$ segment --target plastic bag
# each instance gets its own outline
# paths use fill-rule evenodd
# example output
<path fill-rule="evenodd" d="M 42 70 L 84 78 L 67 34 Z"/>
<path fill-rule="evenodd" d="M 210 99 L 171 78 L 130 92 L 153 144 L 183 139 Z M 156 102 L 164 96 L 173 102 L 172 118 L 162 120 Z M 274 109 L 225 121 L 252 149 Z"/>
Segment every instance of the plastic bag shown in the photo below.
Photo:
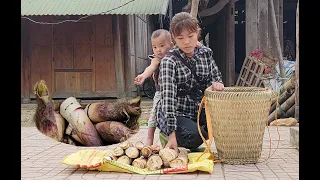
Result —
<path fill-rule="evenodd" d="M 187 166 L 179 168 L 164 168 L 159 170 L 151 171 L 145 168 L 145 169 L 138 168 L 133 166 L 117 162 L 118 161 L 112 160 L 112 151 L 110 150 L 101 151 L 103 150 L 81 150 L 69 155 L 64 158 L 62 162 L 64 164 L 74 166 L 81 168 L 85 168 L 91 170 L 105 171 L 116 172 L 135 173 L 140 174 L 157 174 L 180 173 L 185 173 L 197 171 L 197 170 L 212 173 L 214 164 L 211 153 L 196 152 L 188 154 L 189 163 Z M 198 159 L 199 155 L 201 157 Z"/>

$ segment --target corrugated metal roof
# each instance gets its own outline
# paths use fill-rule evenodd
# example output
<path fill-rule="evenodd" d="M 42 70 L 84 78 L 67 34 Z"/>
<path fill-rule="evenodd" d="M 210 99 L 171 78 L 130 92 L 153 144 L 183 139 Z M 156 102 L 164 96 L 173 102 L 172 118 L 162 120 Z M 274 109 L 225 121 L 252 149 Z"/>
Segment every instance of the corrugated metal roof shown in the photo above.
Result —
<path fill-rule="evenodd" d="M 21 0 L 21 16 L 44 15 L 83 15 L 106 14 L 122 14 L 126 15 L 135 14 L 149 14 L 147 15 L 156 14 L 166 14 L 167 9 L 169 0 Z"/>

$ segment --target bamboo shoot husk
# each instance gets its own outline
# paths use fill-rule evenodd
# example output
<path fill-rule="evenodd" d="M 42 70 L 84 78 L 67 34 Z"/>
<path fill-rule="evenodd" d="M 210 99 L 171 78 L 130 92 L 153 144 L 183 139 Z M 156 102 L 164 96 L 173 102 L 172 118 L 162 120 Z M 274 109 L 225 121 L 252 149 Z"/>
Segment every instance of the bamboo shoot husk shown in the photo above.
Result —
<path fill-rule="evenodd" d="M 64 143 L 76 146 L 76 144 L 71 138 L 69 135 L 64 135 L 63 143 L 64 141 Z"/>
<path fill-rule="evenodd" d="M 65 120 L 58 112 L 54 111 L 53 114 L 54 112 L 54 119 L 55 117 L 57 127 L 58 135 L 57 134 L 58 141 L 63 142 L 63 140 L 65 132 L 66 127 L 64 126 L 66 125 Z"/>
<path fill-rule="evenodd" d="M 75 132 L 71 125 L 70 123 L 66 129 L 65 133 L 73 138 L 73 139 L 82 144 L 84 144 L 84 143 L 81 138 L 79 138 L 78 134 Z"/>
<path fill-rule="evenodd" d="M 101 146 L 102 142 L 98 133 L 96 129 L 90 120 L 87 115 L 81 107 L 81 106 L 74 97 L 70 97 L 63 101 L 60 107 L 60 113 L 72 126 L 73 130 L 78 136 L 81 140 L 85 146 Z"/>
<path fill-rule="evenodd" d="M 54 102 L 51 97 L 48 89 L 44 80 L 39 80 L 41 81 L 36 82 L 33 88 L 36 99 L 37 106 L 35 114 L 33 118 L 33 119 L 38 130 L 43 134 L 57 141 L 62 142 L 63 142 L 63 137 L 65 124 L 64 119 L 59 116 L 57 112 L 54 111 L 54 106 L 55 106 Z"/>
<path fill-rule="evenodd" d="M 97 123 L 108 121 L 115 121 L 120 122 L 127 126 L 129 128 L 133 130 L 135 130 L 139 128 L 138 119 L 139 118 L 141 114 L 141 110 L 140 105 L 141 99 L 142 98 L 138 97 L 128 101 L 120 102 L 108 102 L 104 101 L 92 103 L 88 104 L 84 110 L 85 111 L 92 122 Z"/>
<path fill-rule="evenodd" d="M 277 113 L 277 117 L 281 117 L 282 113 L 283 112 L 279 109 L 281 108 L 285 113 L 295 102 L 295 93 L 294 93 L 282 104 L 281 104 L 279 108 L 271 113 L 268 118 L 268 124 L 270 124 L 274 119 L 275 121 L 275 113 Z"/>
<path fill-rule="evenodd" d="M 114 143 L 114 142 L 117 143 L 125 141 L 131 137 L 133 135 L 137 133 L 137 131 L 129 129 L 129 128 L 122 123 L 115 121 L 108 121 L 104 122 L 101 122 L 96 124 L 95 127 L 102 140 L 107 144 Z"/>

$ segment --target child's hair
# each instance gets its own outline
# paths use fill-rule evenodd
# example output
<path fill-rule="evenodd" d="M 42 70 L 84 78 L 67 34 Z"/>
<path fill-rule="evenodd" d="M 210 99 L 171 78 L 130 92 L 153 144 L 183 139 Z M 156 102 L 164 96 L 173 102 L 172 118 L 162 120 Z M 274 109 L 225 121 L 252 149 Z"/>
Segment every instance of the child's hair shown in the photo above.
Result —
<path fill-rule="evenodd" d="M 171 35 L 169 31 L 164 29 L 158 29 L 154 31 L 153 32 L 151 36 L 151 40 L 158 37 L 162 34 L 164 34 L 168 41 L 171 42 L 172 40 Z"/>
<path fill-rule="evenodd" d="M 186 29 L 190 31 L 188 32 L 195 32 L 200 29 L 198 25 L 198 20 L 189 13 L 185 12 L 181 12 L 176 14 L 175 14 L 171 21 L 170 28 L 170 30 L 173 36 L 175 37 L 179 35 L 181 33 L 183 29 Z"/>

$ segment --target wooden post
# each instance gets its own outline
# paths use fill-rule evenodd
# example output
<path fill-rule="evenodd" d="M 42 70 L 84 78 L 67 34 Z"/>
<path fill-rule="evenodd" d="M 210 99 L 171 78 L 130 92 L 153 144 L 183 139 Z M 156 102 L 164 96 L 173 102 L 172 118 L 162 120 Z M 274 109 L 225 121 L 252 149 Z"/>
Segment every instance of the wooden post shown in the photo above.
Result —
<path fill-rule="evenodd" d="M 192 0 L 191 8 L 191 12 L 190 13 L 192 16 L 197 18 L 198 9 L 199 1 L 200 0 Z"/>
<path fill-rule="evenodd" d="M 275 50 L 279 64 L 280 75 L 282 79 L 281 80 L 283 85 L 286 82 L 285 77 L 286 77 L 285 74 L 283 64 L 283 57 L 281 47 L 279 36 L 279 32 L 276 20 L 274 6 L 273 0 L 269 0 L 271 7 L 271 24 L 274 37 L 276 41 L 276 50 Z"/>
<path fill-rule="evenodd" d="M 127 72 L 126 70 L 126 79 L 130 80 L 132 81 L 127 81 L 127 86 L 128 84 L 127 90 L 129 94 L 132 94 L 129 96 L 140 96 L 141 94 L 141 92 L 140 87 L 134 84 L 133 80 L 137 74 L 136 65 L 136 48 L 135 43 L 136 39 L 135 35 L 136 33 L 135 22 L 135 15 L 129 15 L 128 14 L 126 23 L 127 45 L 127 52 L 128 62 L 124 65 L 126 65 Z M 137 91 L 135 94 L 134 91 Z"/>
<path fill-rule="evenodd" d="M 230 0 L 227 6 L 227 16 L 226 14 L 227 20 L 227 24 L 226 26 L 227 30 L 226 39 L 227 39 L 226 43 L 227 43 L 225 47 L 226 47 L 226 62 L 227 60 L 226 69 L 226 76 L 227 78 L 225 83 L 229 86 L 233 86 L 235 83 L 235 22 L 235 18 L 234 14 L 235 4 L 234 0 Z"/>
<path fill-rule="evenodd" d="M 295 99 L 295 117 L 298 122 L 299 122 L 299 0 L 298 1 L 297 5 L 296 20 L 296 53 L 295 70 L 295 76 L 296 80 L 295 87 L 296 94 Z"/>
<path fill-rule="evenodd" d="M 246 10 L 245 11 L 245 32 L 246 52 L 246 56 L 248 56 L 254 49 L 258 48 L 258 15 L 257 17 L 258 11 L 258 0 L 246 0 L 245 3 Z"/>

